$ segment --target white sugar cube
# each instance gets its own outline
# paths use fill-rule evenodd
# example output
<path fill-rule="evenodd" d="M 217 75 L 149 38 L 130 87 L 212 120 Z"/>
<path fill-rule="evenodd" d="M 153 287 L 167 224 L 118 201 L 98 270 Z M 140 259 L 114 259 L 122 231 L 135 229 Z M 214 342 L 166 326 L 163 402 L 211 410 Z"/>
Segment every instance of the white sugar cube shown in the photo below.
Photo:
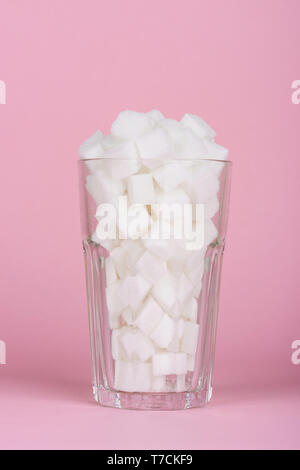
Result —
<path fill-rule="evenodd" d="M 204 214 L 205 218 L 211 218 L 218 212 L 219 208 L 219 200 L 217 196 L 217 195 L 206 201 L 204 209 Z"/>
<path fill-rule="evenodd" d="M 120 360 L 124 359 L 124 352 L 122 349 L 122 347 L 119 340 L 120 336 L 122 333 L 122 329 L 120 328 L 118 329 L 113 329 L 112 332 L 112 356 L 114 360 Z"/>
<path fill-rule="evenodd" d="M 182 204 L 186 204 L 191 202 L 189 197 L 187 193 L 181 188 L 180 187 L 173 190 L 166 192 L 157 192 L 157 202 L 160 203 L 172 204 L 175 203 Z"/>
<path fill-rule="evenodd" d="M 145 334 L 150 335 L 159 323 L 163 315 L 163 312 L 159 304 L 154 300 L 152 296 L 149 296 L 145 302 L 142 306 L 135 321 L 135 325 L 142 330 Z"/>
<path fill-rule="evenodd" d="M 195 361 L 196 357 L 195 354 L 191 354 L 193 355 L 188 355 L 187 358 L 188 371 L 194 371 L 195 367 Z"/>
<path fill-rule="evenodd" d="M 184 270 L 187 257 L 187 251 L 181 248 L 179 244 L 177 244 L 177 250 L 174 249 L 174 255 L 168 260 L 167 264 L 170 271 L 177 276 L 181 275 L 183 270 Z M 174 246 L 176 246 L 175 243 Z"/>
<path fill-rule="evenodd" d="M 139 240 L 134 240 L 136 241 L 133 241 L 131 249 L 127 250 L 126 256 L 126 260 L 125 261 L 128 269 L 130 270 L 131 274 L 136 274 L 137 272 L 136 264 L 145 251 L 144 246 Z"/>
<path fill-rule="evenodd" d="M 176 388 L 175 386 L 176 392 L 178 392 L 179 393 L 187 390 L 186 380 L 186 376 L 184 375 L 177 375 L 176 380 Z"/>
<path fill-rule="evenodd" d="M 159 283 L 155 284 L 152 289 L 152 294 L 155 299 L 160 305 L 164 310 L 168 311 L 174 304 L 176 300 L 176 289 L 175 285 L 174 280 L 170 274 L 168 274 L 161 278 Z"/>
<path fill-rule="evenodd" d="M 203 141 L 208 153 L 208 156 L 213 159 L 220 160 L 226 160 L 228 157 L 228 149 L 218 144 L 207 139 Z"/>
<path fill-rule="evenodd" d="M 207 219 L 205 222 L 205 234 L 204 241 L 206 246 L 213 242 L 218 236 L 218 231 L 216 227 L 211 219 Z"/>
<path fill-rule="evenodd" d="M 178 260 L 176 257 L 177 256 L 173 257 L 168 261 L 168 269 L 176 276 L 180 276 L 181 272 L 182 273 L 184 265 L 183 261 L 179 258 Z"/>
<path fill-rule="evenodd" d="M 162 348 L 166 348 L 171 341 L 174 335 L 175 329 L 175 325 L 174 320 L 173 320 L 166 314 L 165 313 L 159 323 L 154 330 L 151 335 L 151 339 L 159 346 Z"/>
<path fill-rule="evenodd" d="M 108 159 L 104 162 L 107 171 L 113 179 L 123 179 L 138 172 L 141 167 L 142 163 L 138 158 L 137 150 L 135 145 L 133 141 L 128 141 L 123 143 L 116 146 L 112 147 L 105 151 L 104 155 Z"/>
<path fill-rule="evenodd" d="M 121 315 L 122 315 L 123 320 L 128 324 L 126 325 L 133 325 L 135 320 L 135 315 L 133 309 L 129 307 L 128 307 L 123 310 Z"/>
<path fill-rule="evenodd" d="M 204 269 L 204 264 L 205 250 L 204 248 L 201 250 L 199 250 L 187 253 L 187 255 L 185 265 L 185 271 L 187 274 L 191 271 L 193 271 L 201 268 Z"/>
<path fill-rule="evenodd" d="M 160 120 L 164 119 L 164 117 L 162 113 L 158 110 L 155 110 L 155 109 L 146 113 L 147 115 L 148 116 L 156 122 L 160 121 Z"/>
<path fill-rule="evenodd" d="M 161 165 L 166 158 L 172 158 L 173 152 L 172 142 L 167 132 L 160 128 L 156 128 L 136 139 L 136 144 L 138 149 L 139 155 L 143 162 L 145 166 L 151 169 L 155 168 Z"/>
<path fill-rule="evenodd" d="M 111 330 L 115 329 L 119 329 L 122 325 L 120 321 L 120 316 L 118 315 L 109 315 L 109 326 Z"/>
<path fill-rule="evenodd" d="M 165 165 L 161 166 L 153 172 L 153 178 L 161 188 L 165 191 L 169 191 L 174 189 L 182 183 L 189 178 L 190 174 L 186 165 L 182 162 L 173 162 L 171 163 L 166 163 Z"/>
<path fill-rule="evenodd" d="M 181 316 L 183 311 L 182 308 L 182 307 L 179 301 L 176 301 L 173 305 L 168 311 L 169 314 L 172 318 L 177 319 Z"/>
<path fill-rule="evenodd" d="M 194 233 L 201 233 L 204 229 L 204 240 L 200 237 L 191 242 L 191 240 L 185 244 L 187 250 L 193 250 L 194 253 L 198 251 L 203 252 L 207 247 L 209 245 L 214 241 L 215 241 L 218 236 L 218 231 L 216 227 L 211 219 L 204 219 L 204 228 L 202 221 L 196 223 L 193 227 Z"/>
<path fill-rule="evenodd" d="M 114 388 L 120 391 L 131 392 L 135 391 L 136 385 L 135 386 L 134 364 L 129 362 L 125 362 L 120 360 L 115 360 L 115 367 Z"/>
<path fill-rule="evenodd" d="M 111 130 L 111 134 L 120 138 L 129 139 L 143 134 L 149 130 L 154 126 L 154 121 L 150 117 L 145 114 L 129 110 L 127 110 L 120 113 L 117 118 L 112 125 Z"/>
<path fill-rule="evenodd" d="M 166 348 L 167 351 L 174 352 L 179 352 L 180 350 L 180 341 L 177 335 L 175 333 L 171 341 L 167 347 Z"/>
<path fill-rule="evenodd" d="M 153 392 L 166 392 L 167 390 L 166 377 L 164 376 L 157 376 L 152 378 L 152 386 L 151 388 Z"/>
<path fill-rule="evenodd" d="M 105 264 L 106 282 L 106 286 L 112 284 L 118 280 L 118 278 L 114 264 L 111 258 L 109 257 L 105 259 Z"/>
<path fill-rule="evenodd" d="M 133 175 L 128 178 L 128 191 L 129 199 L 131 204 L 152 204 L 155 200 L 155 196 L 152 176 L 149 174 L 139 174 L 137 175 Z"/>
<path fill-rule="evenodd" d="M 115 376 L 114 387 L 116 390 L 128 392 L 145 392 L 150 391 L 151 387 L 152 380 L 151 373 L 151 364 L 134 362 L 115 361 Z"/>
<path fill-rule="evenodd" d="M 113 147 L 120 145 L 120 144 L 124 143 L 124 139 L 109 134 L 109 135 L 103 137 L 102 143 L 105 150 L 108 150 Z"/>
<path fill-rule="evenodd" d="M 85 165 L 88 169 L 90 173 L 94 173 L 98 171 L 106 171 L 105 164 L 105 160 L 101 158 L 95 158 L 91 159 L 84 159 L 84 163 Z"/>
<path fill-rule="evenodd" d="M 181 317 L 176 323 L 176 334 L 179 339 L 181 339 L 183 335 L 185 328 L 185 323 L 186 323 Z"/>
<path fill-rule="evenodd" d="M 174 357 L 175 363 L 175 368 L 174 373 L 178 375 L 183 375 L 187 373 L 187 355 L 182 353 L 174 353 L 175 359 Z"/>
<path fill-rule="evenodd" d="M 192 297 L 186 305 L 185 304 L 184 311 L 184 318 L 192 322 L 192 323 L 196 323 L 197 322 L 198 308 L 198 303 L 196 298 Z"/>
<path fill-rule="evenodd" d="M 216 136 L 216 132 L 200 117 L 196 115 L 190 114 L 185 114 L 181 121 L 182 124 L 186 127 L 190 128 L 195 134 L 201 138 L 205 138 L 212 139 Z"/>
<path fill-rule="evenodd" d="M 79 150 L 79 155 L 81 159 L 89 159 L 98 158 L 102 156 L 104 151 L 103 143 L 103 139 L 104 135 L 101 131 L 98 130 L 84 142 L 80 145 Z"/>
<path fill-rule="evenodd" d="M 190 280 L 193 284 L 195 286 L 202 281 L 204 270 L 204 261 L 202 261 L 196 269 L 187 271 L 187 275 Z"/>
<path fill-rule="evenodd" d="M 113 180 L 106 172 L 99 170 L 91 174 L 86 177 L 86 188 L 89 193 L 93 198 L 97 204 L 109 202 L 115 197 L 121 195 L 125 192 L 125 186 L 123 182 L 118 180 Z"/>
<path fill-rule="evenodd" d="M 210 199 L 216 196 L 219 190 L 219 181 L 217 176 L 213 169 L 208 161 L 208 163 L 201 163 L 196 165 L 192 168 L 191 179 L 191 190 L 193 202 L 198 203 L 204 203 Z"/>
<path fill-rule="evenodd" d="M 161 240 L 145 239 L 143 242 L 147 250 L 155 255 L 159 257 L 163 260 L 166 261 L 171 257 L 174 252 L 173 245 L 170 244 L 170 240 Z"/>
<path fill-rule="evenodd" d="M 156 256 L 148 251 L 145 251 L 143 255 L 140 258 L 136 265 L 137 270 L 145 279 L 154 284 L 160 280 L 167 272 L 166 263 Z"/>
<path fill-rule="evenodd" d="M 136 146 L 134 140 L 118 140 L 113 143 L 105 149 L 104 153 L 104 157 L 106 157 L 109 163 L 109 157 L 116 158 L 124 160 L 134 160 L 132 161 L 138 160 L 138 154 Z M 111 172 L 113 172 L 113 168 L 108 165 L 107 168 L 110 168 Z"/>
<path fill-rule="evenodd" d="M 173 119 L 168 118 L 160 121 L 159 120 L 158 126 L 164 129 L 172 138 L 176 140 L 176 137 L 178 137 L 178 132 L 180 135 L 180 132 L 183 128 L 184 126 L 179 122 Z"/>
<path fill-rule="evenodd" d="M 106 287 L 106 298 L 109 315 L 115 316 L 117 315 L 124 309 L 128 306 L 128 303 L 122 294 L 123 292 L 122 285 L 122 281 L 118 281 Z"/>
<path fill-rule="evenodd" d="M 184 331 L 181 343 L 181 351 L 186 353 L 189 354 L 195 354 L 197 349 L 198 339 L 199 329 L 199 325 L 194 323 L 186 322 Z"/>
<path fill-rule="evenodd" d="M 138 362 L 134 364 L 135 382 L 135 391 L 138 392 L 148 392 L 151 390 L 152 382 L 152 375 L 151 370 L 152 372 L 151 364 L 149 363 Z"/>
<path fill-rule="evenodd" d="M 199 299 L 201 291 L 202 291 L 202 286 L 203 284 L 201 280 L 196 283 L 195 283 L 193 291 L 193 296 L 197 299 Z"/>
<path fill-rule="evenodd" d="M 183 128 L 176 136 L 175 145 L 176 157 L 179 158 L 194 160 L 200 158 L 205 158 L 207 155 L 207 150 L 201 138 L 198 137 L 192 130 L 188 128 Z"/>
<path fill-rule="evenodd" d="M 127 273 L 126 256 L 127 252 L 126 248 L 122 245 L 120 245 L 112 250 L 110 254 L 110 256 L 113 261 L 115 269 L 117 273 L 120 278 L 124 278 L 125 277 Z"/>
<path fill-rule="evenodd" d="M 148 293 L 152 285 L 142 277 L 142 276 L 138 274 L 136 275 L 126 277 L 123 282 L 123 288 L 127 295 L 128 300 L 128 304 L 123 306 L 125 307 L 128 305 L 132 307 L 135 312 Z"/>
<path fill-rule="evenodd" d="M 192 294 L 194 287 L 193 283 L 192 283 L 184 273 L 182 273 L 177 282 L 177 298 L 181 305 L 184 305 L 187 300 L 189 300 Z"/>
<path fill-rule="evenodd" d="M 121 335 L 119 335 L 118 340 L 119 340 L 125 355 L 125 359 L 130 361 L 135 360 L 146 361 L 154 354 L 155 350 L 151 340 L 140 331 L 136 329 L 130 328 L 125 328 Z"/>
<path fill-rule="evenodd" d="M 160 352 L 162 353 L 155 353 L 152 358 L 152 371 L 154 376 L 169 375 L 177 374 L 182 375 L 187 374 L 187 355 L 184 353 Z"/>

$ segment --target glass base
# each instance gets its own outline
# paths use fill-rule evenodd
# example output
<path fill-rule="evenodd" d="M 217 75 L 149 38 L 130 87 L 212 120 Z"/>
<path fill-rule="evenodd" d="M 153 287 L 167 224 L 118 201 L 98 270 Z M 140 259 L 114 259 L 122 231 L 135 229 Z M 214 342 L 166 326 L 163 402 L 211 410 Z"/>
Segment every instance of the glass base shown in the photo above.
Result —
<path fill-rule="evenodd" d="M 111 390 L 106 390 L 93 387 L 93 394 L 96 401 L 103 406 L 122 409 L 143 410 L 170 410 L 183 410 L 193 408 L 199 408 L 205 406 L 210 401 L 212 394 L 212 389 L 200 391 L 185 392 L 177 393 L 138 393 L 118 392 Z"/>

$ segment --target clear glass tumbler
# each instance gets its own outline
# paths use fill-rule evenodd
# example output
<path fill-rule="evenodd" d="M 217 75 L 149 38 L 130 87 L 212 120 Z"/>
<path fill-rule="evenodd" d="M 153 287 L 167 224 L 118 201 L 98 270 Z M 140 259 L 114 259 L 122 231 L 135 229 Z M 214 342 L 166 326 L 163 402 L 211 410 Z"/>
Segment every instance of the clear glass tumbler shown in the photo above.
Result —
<path fill-rule="evenodd" d="M 79 162 L 81 212 L 83 247 L 85 263 L 93 376 L 93 394 L 99 404 L 116 408 L 139 409 L 177 410 L 203 406 L 211 399 L 212 383 L 221 271 L 228 215 L 231 169 L 231 162 L 207 159 L 168 160 L 161 165 L 154 160 L 140 161 L 121 158 L 86 159 Z"/>

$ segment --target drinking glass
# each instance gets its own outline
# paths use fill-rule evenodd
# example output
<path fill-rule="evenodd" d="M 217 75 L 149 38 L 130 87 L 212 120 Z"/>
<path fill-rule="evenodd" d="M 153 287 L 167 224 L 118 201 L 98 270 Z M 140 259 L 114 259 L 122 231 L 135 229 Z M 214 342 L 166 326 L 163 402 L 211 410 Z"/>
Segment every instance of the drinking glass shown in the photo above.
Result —
<path fill-rule="evenodd" d="M 211 399 L 221 273 L 229 206 L 231 162 L 208 159 L 167 160 L 164 164 L 168 170 L 161 173 L 153 164 L 154 160 L 144 161 L 142 167 L 135 161 L 121 156 L 117 158 L 88 159 L 79 161 L 80 197 L 83 248 L 85 265 L 92 364 L 93 394 L 96 401 L 103 406 L 131 409 L 176 410 L 203 406 Z"/>

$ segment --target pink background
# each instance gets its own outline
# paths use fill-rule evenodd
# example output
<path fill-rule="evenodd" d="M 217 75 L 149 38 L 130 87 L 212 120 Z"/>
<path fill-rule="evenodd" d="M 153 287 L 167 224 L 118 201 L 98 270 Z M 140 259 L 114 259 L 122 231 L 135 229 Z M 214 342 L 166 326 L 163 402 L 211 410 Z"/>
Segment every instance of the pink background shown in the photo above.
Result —
<path fill-rule="evenodd" d="M 299 135 L 300 107 L 291 102 L 291 83 L 299 78 L 300 0 L 22 0 L 0 0 L 0 77 L 7 85 L 7 104 L 0 105 L 1 205 L 1 298 L 0 339 L 7 343 L 7 366 L 0 365 L 0 448 L 24 448 L 178 448 L 299 448 L 300 387 L 300 367 L 291 363 L 291 342 L 300 338 L 299 251 L 297 239 L 299 231 Z M 125 109 L 145 111 L 156 107 L 169 117 L 179 118 L 186 112 L 200 114 L 218 131 L 217 141 L 230 149 L 230 157 L 234 162 L 230 220 L 223 272 L 215 374 L 215 392 L 211 404 L 205 409 L 172 413 L 128 412 L 97 407 L 91 399 L 88 325 L 80 231 L 76 160 L 78 145 L 98 128 L 107 132 L 119 111 Z"/>

